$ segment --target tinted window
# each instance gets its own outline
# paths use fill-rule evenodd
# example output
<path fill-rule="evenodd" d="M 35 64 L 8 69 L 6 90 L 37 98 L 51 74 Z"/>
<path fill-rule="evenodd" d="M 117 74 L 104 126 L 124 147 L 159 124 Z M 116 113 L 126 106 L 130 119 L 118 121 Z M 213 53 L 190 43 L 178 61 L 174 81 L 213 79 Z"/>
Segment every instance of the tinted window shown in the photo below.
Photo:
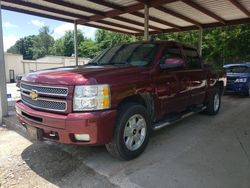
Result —
<path fill-rule="evenodd" d="M 184 52 L 186 56 L 187 61 L 186 64 L 188 69 L 200 69 L 201 67 L 201 62 L 198 54 L 196 50 L 187 48 L 184 48 Z"/>
<path fill-rule="evenodd" d="M 168 47 L 164 52 L 162 58 L 161 57 L 161 62 L 159 63 L 164 64 L 165 60 L 170 59 L 183 59 L 182 54 L 180 48 L 176 47 Z"/>
<path fill-rule="evenodd" d="M 111 64 L 115 65 L 122 64 L 129 64 L 135 66 L 145 66 L 152 62 L 154 59 L 155 55 L 157 51 L 157 45 L 155 44 L 147 44 L 136 43 L 132 44 L 126 44 L 113 47 L 112 47 L 97 57 L 92 60 L 98 64 L 104 65 Z"/>

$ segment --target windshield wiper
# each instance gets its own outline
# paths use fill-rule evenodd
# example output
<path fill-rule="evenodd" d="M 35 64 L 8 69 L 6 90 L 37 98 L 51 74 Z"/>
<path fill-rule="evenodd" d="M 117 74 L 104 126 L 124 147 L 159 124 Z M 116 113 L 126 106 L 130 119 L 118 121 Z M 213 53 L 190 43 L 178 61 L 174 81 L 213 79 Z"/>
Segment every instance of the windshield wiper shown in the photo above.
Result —
<path fill-rule="evenodd" d="M 130 63 L 126 61 L 121 61 L 123 62 L 111 62 L 105 65 L 132 65 Z"/>
<path fill-rule="evenodd" d="M 86 64 L 87 65 L 98 65 L 100 64 L 96 61 L 93 61 Z"/>

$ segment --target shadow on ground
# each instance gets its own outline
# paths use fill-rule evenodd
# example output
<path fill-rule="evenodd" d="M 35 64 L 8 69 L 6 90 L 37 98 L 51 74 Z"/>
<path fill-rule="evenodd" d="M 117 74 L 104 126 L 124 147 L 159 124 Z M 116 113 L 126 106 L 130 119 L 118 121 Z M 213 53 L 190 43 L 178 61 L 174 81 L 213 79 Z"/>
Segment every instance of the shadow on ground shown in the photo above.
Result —
<path fill-rule="evenodd" d="M 44 178 L 48 181 L 60 187 L 114 187 L 116 186 L 109 182 L 108 178 L 97 173 L 91 168 L 85 165 L 83 161 L 85 157 L 90 156 L 92 152 L 98 153 L 106 148 L 102 147 L 89 147 L 63 146 L 59 146 L 58 144 L 50 143 L 35 142 L 25 149 L 21 154 L 22 158 L 31 169 L 40 176 Z"/>

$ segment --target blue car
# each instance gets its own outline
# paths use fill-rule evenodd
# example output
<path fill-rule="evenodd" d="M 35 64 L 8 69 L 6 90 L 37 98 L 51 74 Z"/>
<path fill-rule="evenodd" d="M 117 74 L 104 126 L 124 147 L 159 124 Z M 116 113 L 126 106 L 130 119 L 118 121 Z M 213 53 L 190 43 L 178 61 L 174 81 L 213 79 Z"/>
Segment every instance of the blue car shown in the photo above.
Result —
<path fill-rule="evenodd" d="M 226 90 L 228 91 L 232 91 L 243 95 L 248 96 L 250 95 L 250 63 L 245 63 L 247 64 L 230 64 L 224 65 L 225 70 L 226 68 L 227 74 L 227 83 Z"/>

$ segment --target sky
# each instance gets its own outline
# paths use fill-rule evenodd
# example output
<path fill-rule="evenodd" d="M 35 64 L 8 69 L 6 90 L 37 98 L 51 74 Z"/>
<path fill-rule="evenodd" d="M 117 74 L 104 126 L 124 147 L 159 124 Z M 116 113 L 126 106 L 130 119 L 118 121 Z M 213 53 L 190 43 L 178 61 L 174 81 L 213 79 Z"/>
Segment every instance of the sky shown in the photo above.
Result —
<path fill-rule="evenodd" d="M 50 30 L 53 32 L 52 35 L 55 39 L 57 39 L 63 36 L 66 31 L 74 29 L 74 25 L 70 23 L 58 21 L 50 19 L 34 16 L 29 15 L 5 10 L 2 10 L 2 19 L 3 33 L 4 47 L 4 51 L 5 51 L 10 47 L 15 44 L 16 41 L 21 38 L 27 36 L 32 35 L 36 35 L 39 33 L 39 29 L 44 25 L 49 26 Z M 78 25 L 78 29 L 79 29 L 83 32 L 85 37 L 93 39 L 95 38 L 95 33 L 96 29 L 91 27 L 83 26 Z"/>

